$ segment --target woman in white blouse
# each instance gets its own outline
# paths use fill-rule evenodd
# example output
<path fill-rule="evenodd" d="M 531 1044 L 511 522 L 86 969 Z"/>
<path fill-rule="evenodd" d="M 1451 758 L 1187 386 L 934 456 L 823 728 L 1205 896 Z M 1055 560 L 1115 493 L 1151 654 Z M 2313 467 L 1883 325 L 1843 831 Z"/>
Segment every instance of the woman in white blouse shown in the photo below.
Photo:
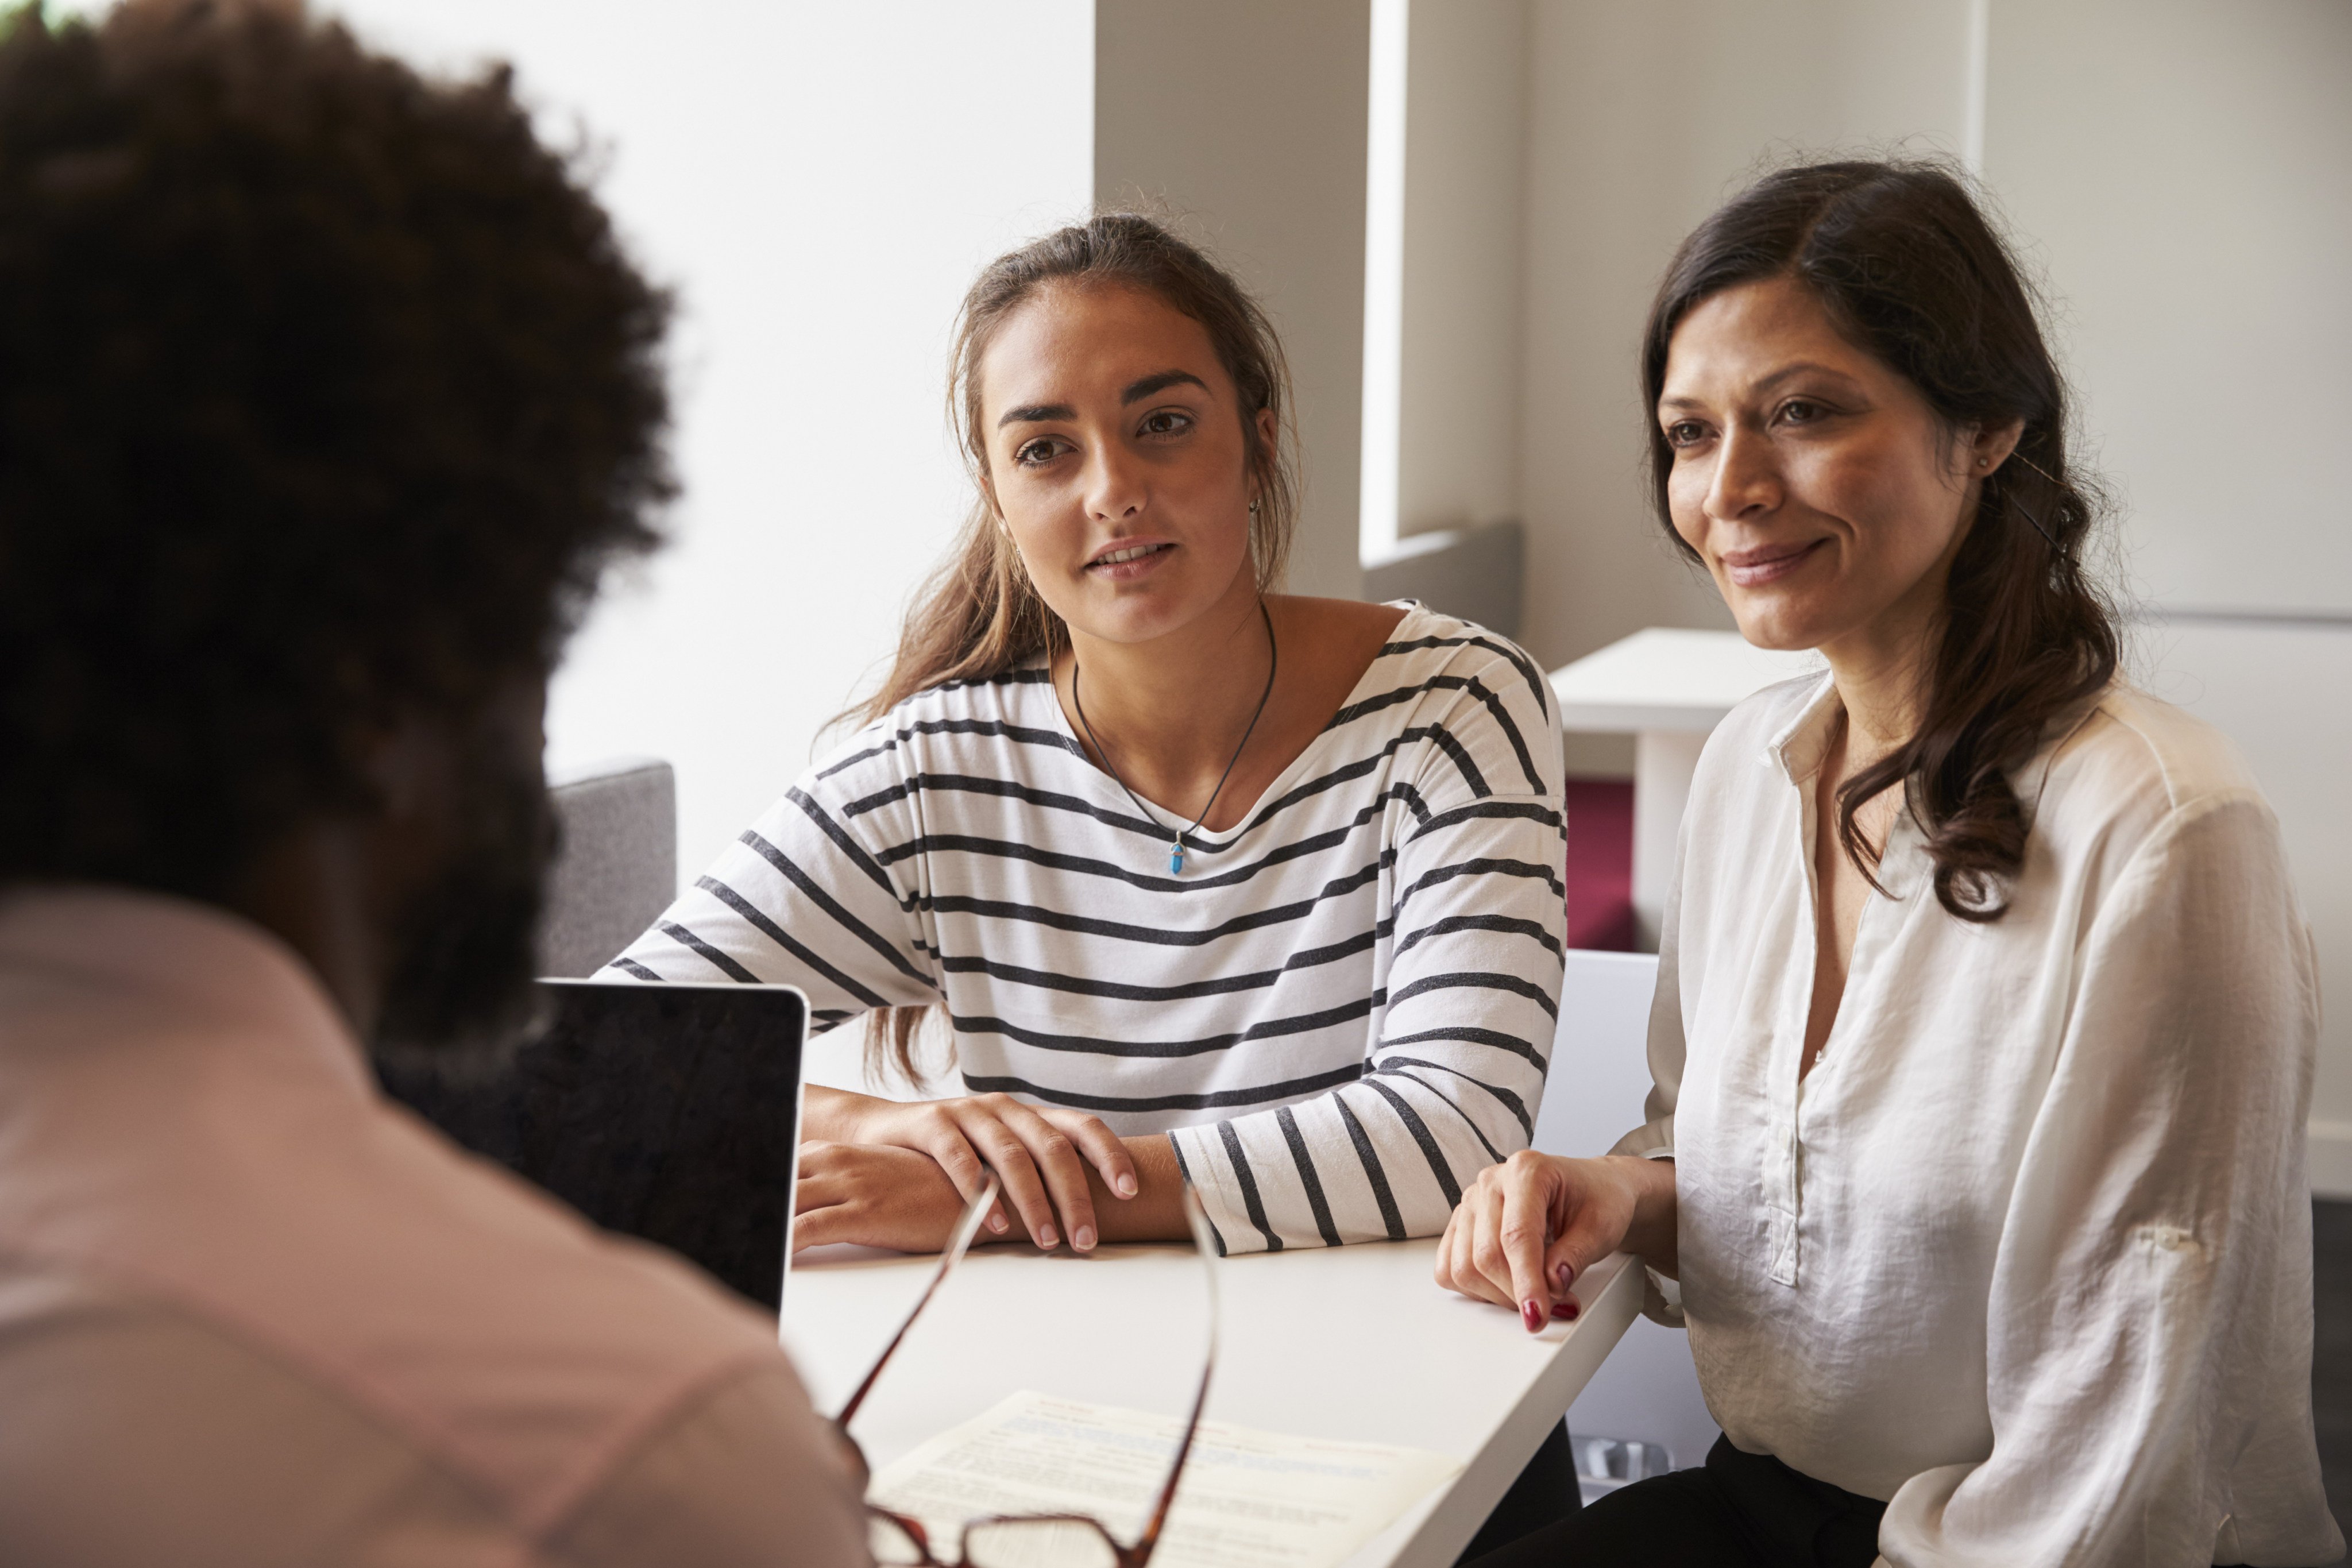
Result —
<path fill-rule="evenodd" d="M 1652 1026 L 1650 1121 L 1601 1160 L 1517 1153 L 1465 1193 L 1439 1250 L 1438 1282 L 1545 1321 L 1582 1267 L 1622 1247 L 1651 1265 L 1654 1316 L 1686 1323 L 1704 1393 L 1726 1435 L 1704 1467 L 1635 1485 L 1496 1555 L 1514 1563 L 2321 1563 L 2344 1550 L 2322 1494 L 2308 1402 L 2312 1304 L 2305 1132 L 2318 1008 L 2312 952 L 2270 807 L 2222 736 L 2117 679 L 2117 634 L 2081 564 L 2096 509 L 2067 458 L 2065 395 L 2011 259 L 1958 182 L 1934 167 L 1846 163 L 1789 169 L 1737 197 L 1685 242 L 1654 305 L 1643 357 L 1656 502 L 1675 540 L 1710 572 L 1749 641 L 1822 652 L 1828 669 L 1760 692 L 1726 720 L 1706 747 L 1685 815 Z"/>

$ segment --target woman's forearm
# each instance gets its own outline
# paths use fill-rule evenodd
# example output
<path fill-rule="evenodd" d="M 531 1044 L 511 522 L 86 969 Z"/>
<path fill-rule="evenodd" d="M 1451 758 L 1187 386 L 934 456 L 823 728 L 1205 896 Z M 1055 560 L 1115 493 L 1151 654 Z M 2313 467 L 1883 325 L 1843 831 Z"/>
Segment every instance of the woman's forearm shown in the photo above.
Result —
<path fill-rule="evenodd" d="M 880 1102 L 874 1097 L 845 1090 L 812 1085 L 803 1090 L 802 1139 L 843 1143 L 854 1143 L 866 1141 L 859 1136 L 859 1121 L 868 1108 Z"/>
<path fill-rule="evenodd" d="M 1633 1214 L 1626 1231 L 1625 1248 L 1642 1258 L 1648 1267 L 1671 1279 L 1678 1276 L 1677 1225 L 1678 1219 L 1675 1162 L 1670 1159 L 1652 1159 L 1631 1156 L 1608 1156 L 1609 1163 L 1619 1166 L 1633 1194 Z"/>
<path fill-rule="evenodd" d="M 1096 1171 L 1087 1173 L 1090 1191 L 1103 1241 L 1184 1240 L 1191 1233 L 1182 1207 L 1182 1178 L 1172 1144 L 1164 1133 L 1121 1139 L 1135 1165 L 1139 1189 L 1133 1197 L 1121 1197 L 1112 1192 Z"/>

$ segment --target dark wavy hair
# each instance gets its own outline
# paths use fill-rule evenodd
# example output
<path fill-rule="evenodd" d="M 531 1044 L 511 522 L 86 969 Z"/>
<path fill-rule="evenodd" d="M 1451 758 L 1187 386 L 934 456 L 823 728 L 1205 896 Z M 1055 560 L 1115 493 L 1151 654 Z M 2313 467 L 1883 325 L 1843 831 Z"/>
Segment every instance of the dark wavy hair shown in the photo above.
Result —
<path fill-rule="evenodd" d="M 662 346 L 670 305 L 635 270 L 570 157 L 540 144 L 502 68 L 467 83 L 433 83 L 287 5 L 131 0 L 96 27 L 17 9 L 0 37 L 0 881 L 99 879 L 219 900 L 259 848 L 308 815 L 373 805 L 358 761 L 364 731 L 409 712 L 478 713 L 502 682 L 547 669 L 611 560 L 654 544 L 651 519 L 671 493 Z"/>
<path fill-rule="evenodd" d="M 2106 687 L 2118 666 L 2117 623 L 2084 569 L 2083 553 L 2101 510 L 2098 486 L 2069 462 L 2067 395 L 2016 262 L 1958 176 L 1934 163 L 1844 161 L 1790 167 L 1768 175 L 1717 210 L 1682 244 L 1664 279 L 1648 319 L 1643 361 L 1645 414 L 1657 408 L 1675 330 L 1699 303 L 1733 287 L 1783 278 L 1807 289 L 1846 339 L 1910 381 L 1949 433 L 2021 421 L 2023 433 L 2012 456 L 1982 482 L 1979 505 L 1950 570 L 1946 615 L 1927 676 L 1922 721 L 1907 742 L 1845 782 L 1838 793 L 1840 838 L 1848 855 L 1870 876 L 1877 857 L 1854 823 L 1860 805 L 1898 783 L 1926 835 L 1937 900 L 1958 919 L 1995 921 L 2008 909 L 2003 885 L 2021 867 L 2030 824 L 2007 773 L 2034 753 L 2051 722 Z M 1696 556 L 1673 527 L 1665 493 L 1674 454 L 1654 417 L 1646 419 L 1655 510 L 1672 540 Z"/>

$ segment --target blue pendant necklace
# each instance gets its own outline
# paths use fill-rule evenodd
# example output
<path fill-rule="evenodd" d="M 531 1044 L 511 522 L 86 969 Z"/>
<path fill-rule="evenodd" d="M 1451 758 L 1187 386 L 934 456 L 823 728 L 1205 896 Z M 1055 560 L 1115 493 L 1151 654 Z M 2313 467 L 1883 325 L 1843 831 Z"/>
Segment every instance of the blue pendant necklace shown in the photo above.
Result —
<path fill-rule="evenodd" d="M 1189 835 L 1200 829 L 1238 762 L 1269 700 L 1275 682 L 1278 654 L 1269 613 L 1261 598 L 1260 608 L 1269 642 L 1269 669 L 1264 691 L 1240 742 L 1201 814 L 1190 826 L 1177 831 L 1169 847 L 1169 870 L 1171 877 L 1182 875 Z M 1160 826 L 1155 814 L 1141 802 L 1125 782 L 1086 718 L 1079 685 L 1080 671 L 1074 654 L 1072 687 L 1073 702 L 1082 729 L 1110 774 L 1139 813 L 1156 826 Z"/>

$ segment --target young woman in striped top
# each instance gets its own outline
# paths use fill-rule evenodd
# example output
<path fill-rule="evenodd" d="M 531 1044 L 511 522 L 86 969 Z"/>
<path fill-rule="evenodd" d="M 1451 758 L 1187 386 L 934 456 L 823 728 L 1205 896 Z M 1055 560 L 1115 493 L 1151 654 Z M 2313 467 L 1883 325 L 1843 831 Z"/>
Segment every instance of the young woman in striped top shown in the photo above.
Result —
<path fill-rule="evenodd" d="M 1114 215 L 1060 231 L 992 264 L 966 299 L 954 353 L 953 407 L 980 492 L 961 544 L 918 603 L 867 727 L 795 784 L 614 967 L 634 979 L 792 982 L 808 992 L 819 1027 L 866 1016 L 870 1056 L 911 1070 L 910 1037 L 922 1009 L 944 1013 L 970 1096 L 907 1106 L 841 1090 L 810 1089 L 796 1240 L 934 1247 L 988 1165 L 1003 1175 L 1011 1211 L 991 1224 L 1049 1245 L 1184 1235 L 1178 1196 L 1189 1179 L 1229 1251 L 1435 1234 L 1476 1172 L 1526 1145 L 1543 1087 L 1561 975 L 1564 830 L 1556 721 L 1540 672 L 1505 639 L 1423 608 L 1277 595 L 1296 488 L 1285 452 L 1286 374 L 1270 323 L 1226 274 L 1149 219 Z"/>

